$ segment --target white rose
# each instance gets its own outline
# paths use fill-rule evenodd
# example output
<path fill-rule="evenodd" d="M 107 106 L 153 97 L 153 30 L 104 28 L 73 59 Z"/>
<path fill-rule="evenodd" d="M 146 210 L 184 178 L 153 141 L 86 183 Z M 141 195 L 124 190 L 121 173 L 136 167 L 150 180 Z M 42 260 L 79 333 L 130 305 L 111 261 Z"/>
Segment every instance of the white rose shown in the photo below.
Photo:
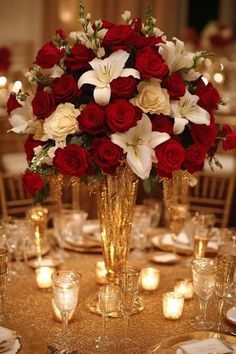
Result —
<path fill-rule="evenodd" d="M 137 87 L 139 92 L 137 96 L 130 100 L 132 104 L 139 107 L 144 113 L 158 114 L 162 113 L 166 115 L 170 115 L 170 107 L 169 96 L 166 89 L 162 89 L 160 85 L 160 81 L 157 79 L 150 79 L 152 80 L 140 82 Z"/>
<path fill-rule="evenodd" d="M 56 141 L 63 141 L 66 139 L 67 135 L 76 133 L 78 130 L 78 125 L 77 118 L 80 113 L 80 110 L 75 108 L 73 104 L 69 103 L 60 104 L 54 112 L 45 120 L 44 125 L 44 132 L 48 135 L 49 139 L 52 139 Z"/>

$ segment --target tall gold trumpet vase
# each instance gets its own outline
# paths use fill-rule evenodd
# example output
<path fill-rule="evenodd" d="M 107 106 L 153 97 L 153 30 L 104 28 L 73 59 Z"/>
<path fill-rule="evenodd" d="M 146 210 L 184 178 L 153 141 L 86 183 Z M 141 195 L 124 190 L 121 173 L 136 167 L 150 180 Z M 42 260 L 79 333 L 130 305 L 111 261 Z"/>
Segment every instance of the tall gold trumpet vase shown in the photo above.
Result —
<path fill-rule="evenodd" d="M 131 237 L 131 233 L 132 221 L 136 199 L 138 179 L 126 164 L 125 166 L 118 168 L 116 175 L 103 175 L 101 179 L 97 182 L 96 189 L 97 205 L 103 251 L 104 259 L 107 271 L 108 284 L 117 284 L 117 270 L 120 265 L 124 265 L 127 261 Z"/>

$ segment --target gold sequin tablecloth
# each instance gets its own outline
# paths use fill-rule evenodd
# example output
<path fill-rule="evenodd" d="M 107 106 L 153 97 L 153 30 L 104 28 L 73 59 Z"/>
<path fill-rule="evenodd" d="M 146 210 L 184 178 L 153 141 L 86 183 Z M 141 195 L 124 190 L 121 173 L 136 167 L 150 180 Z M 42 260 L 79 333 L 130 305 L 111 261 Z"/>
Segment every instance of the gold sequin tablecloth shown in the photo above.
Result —
<path fill-rule="evenodd" d="M 108 324 L 108 331 L 117 344 L 116 349 L 109 354 L 121 353 L 119 354 L 142 354 L 147 353 L 148 349 L 163 339 L 170 336 L 186 333 L 193 331 L 189 324 L 189 321 L 197 311 L 197 299 L 194 298 L 185 302 L 184 311 L 183 316 L 178 320 L 172 321 L 164 318 L 162 312 L 162 293 L 168 291 L 172 291 L 175 283 L 175 279 L 185 277 L 191 277 L 190 267 L 183 257 L 180 264 L 165 266 L 158 266 L 161 272 L 161 276 L 159 288 L 153 292 L 140 292 L 145 305 L 144 311 L 138 314 L 131 316 L 130 321 L 129 333 L 133 340 L 133 345 L 125 347 L 119 344 L 123 333 L 124 325 L 123 318 L 109 319 Z M 9 323 L 19 326 L 33 329 L 39 333 L 47 343 L 53 345 L 60 339 L 60 335 L 61 325 L 53 321 L 51 304 L 52 296 L 52 292 L 45 292 L 38 289 L 35 280 L 33 269 L 29 275 L 17 277 L 14 281 L 8 285 L 6 296 L 6 308 L 9 318 Z M 82 274 L 82 281 L 80 290 L 78 308 L 77 306 L 75 320 L 69 326 L 69 330 L 68 343 L 73 350 L 77 349 L 79 354 L 92 354 L 97 352 L 95 349 L 95 340 L 102 330 L 102 320 L 100 316 L 89 313 L 85 305 L 85 301 L 88 296 L 94 294 L 97 288 L 95 281 L 95 262 L 102 259 L 102 255 L 88 255 L 71 252 L 67 261 L 61 268 L 77 270 Z M 214 314 L 214 302 L 212 299 L 210 305 L 211 312 Z M 23 349 L 22 354 L 34 354 Z M 149 264 L 149 266 L 157 266 Z"/>

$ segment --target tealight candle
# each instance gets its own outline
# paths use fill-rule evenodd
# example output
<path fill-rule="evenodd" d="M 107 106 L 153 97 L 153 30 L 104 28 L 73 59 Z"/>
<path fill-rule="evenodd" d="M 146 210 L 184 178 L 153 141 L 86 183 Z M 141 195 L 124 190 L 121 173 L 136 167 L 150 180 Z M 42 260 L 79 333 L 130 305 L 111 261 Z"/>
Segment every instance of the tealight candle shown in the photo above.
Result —
<path fill-rule="evenodd" d="M 47 289 L 51 287 L 52 285 L 52 281 L 51 277 L 55 269 L 51 267 L 41 267 L 37 268 L 35 272 L 36 272 L 36 281 L 39 288 L 43 289 Z"/>
<path fill-rule="evenodd" d="M 144 290 L 148 290 L 151 291 L 156 290 L 159 284 L 160 278 L 160 272 L 158 269 L 149 267 L 147 268 L 142 269 L 141 276 L 141 285 Z"/>
<path fill-rule="evenodd" d="M 52 297 L 52 304 L 53 316 L 54 320 L 58 322 L 62 322 L 61 312 L 60 311 L 56 305 L 54 300 Z M 75 310 L 72 310 L 69 314 L 68 321 L 71 322 L 72 322 L 73 318 L 74 318 L 74 314 Z"/>
<path fill-rule="evenodd" d="M 188 279 L 179 279 L 175 281 L 177 282 L 176 283 L 174 288 L 174 292 L 178 293 L 183 295 L 185 299 L 191 299 L 193 296 L 193 285 L 192 280 Z"/>
<path fill-rule="evenodd" d="M 164 294 L 163 295 L 162 299 L 163 305 L 163 313 L 165 318 L 172 319 L 177 319 L 181 317 L 183 311 L 184 301 L 184 296 L 180 294 L 178 294 L 174 292 L 169 292 Z"/>
<path fill-rule="evenodd" d="M 103 261 L 97 261 L 96 264 L 95 273 L 96 271 L 96 283 L 102 285 L 107 284 L 107 271 L 105 266 L 105 262 Z"/>

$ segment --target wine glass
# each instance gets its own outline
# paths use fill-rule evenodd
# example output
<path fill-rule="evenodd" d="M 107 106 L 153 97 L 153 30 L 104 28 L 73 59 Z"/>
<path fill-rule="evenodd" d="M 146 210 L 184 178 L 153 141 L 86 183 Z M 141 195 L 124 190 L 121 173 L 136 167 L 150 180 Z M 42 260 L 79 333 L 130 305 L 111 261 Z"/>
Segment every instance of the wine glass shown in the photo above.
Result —
<path fill-rule="evenodd" d="M 102 315 L 103 321 L 103 328 L 102 335 L 97 338 L 96 341 L 96 349 L 100 351 L 108 350 L 110 349 L 114 349 L 114 344 L 112 340 L 107 336 L 107 326 L 108 316 L 113 313 L 116 312 L 119 306 L 120 300 L 120 294 L 121 292 L 119 287 L 112 285 L 106 285 L 101 287 L 100 288 L 98 293 L 99 303 L 99 308 Z"/>
<path fill-rule="evenodd" d="M 0 251 L 0 320 L 3 320 L 5 317 L 5 313 L 4 309 L 5 305 L 5 292 L 7 283 L 8 265 L 8 250 L 1 248 Z"/>
<path fill-rule="evenodd" d="M 178 235 L 183 228 L 184 226 L 184 224 L 188 216 L 188 205 L 186 204 L 179 204 L 181 203 L 174 205 L 170 208 L 169 213 L 169 228 L 171 232 L 171 236 L 173 241 L 174 245 L 176 241 Z M 176 249 L 175 244 L 174 246 L 174 251 L 176 251 Z"/>
<path fill-rule="evenodd" d="M 77 272 L 71 271 L 57 271 L 52 276 L 52 281 L 54 300 L 57 307 L 60 311 L 62 319 L 62 343 L 65 344 L 65 338 L 67 334 L 67 330 L 69 315 L 77 306 L 79 290 L 81 281 L 81 274 Z"/>
<path fill-rule="evenodd" d="M 205 258 L 195 259 L 192 262 L 193 286 L 194 291 L 199 298 L 199 314 L 195 318 L 195 319 L 190 322 L 194 327 L 201 329 L 207 329 L 214 325 L 207 319 L 207 313 L 206 315 L 208 301 L 210 297 L 214 291 L 216 275 L 217 269 L 215 261 L 213 259 Z"/>
<path fill-rule="evenodd" d="M 125 266 L 121 266 L 118 270 L 118 276 L 119 286 L 121 290 L 121 306 L 122 308 L 125 321 L 125 325 L 124 336 L 121 341 L 125 344 L 126 344 L 132 341 L 131 340 L 128 336 L 128 332 L 129 320 L 132 309 L 133 306 L 137 295 L 138 289 L 138 283 L 141 270 L 138 267 L 126 265 Z"/>
<path fill-rule="evenodd" d="M 231 285 L 233 281 L 234 273 L 236 265 L 236 256 L 230 255 L 223 255 L 217 257 L 217 270 L 215 288 L 215 293 L 219 296 L 218 315 L 216 328 L 217 332 L 219 332 L 221 327 L 222 309 L 223 311 L 224 302 L 230 290 Z"/>

